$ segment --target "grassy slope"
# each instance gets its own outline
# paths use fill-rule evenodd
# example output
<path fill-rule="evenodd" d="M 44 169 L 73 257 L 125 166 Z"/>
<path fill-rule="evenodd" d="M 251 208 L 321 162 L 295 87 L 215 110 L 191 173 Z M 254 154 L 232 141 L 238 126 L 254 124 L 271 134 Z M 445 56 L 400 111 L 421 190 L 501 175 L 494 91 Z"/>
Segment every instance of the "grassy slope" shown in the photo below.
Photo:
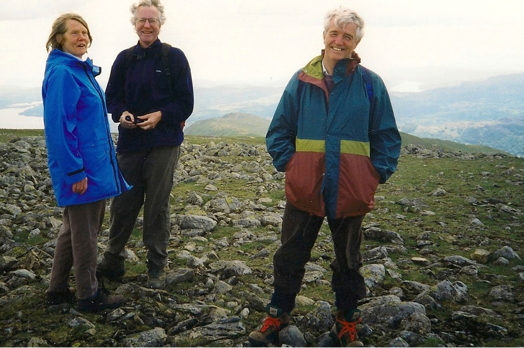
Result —
<path fill-rule="evenodd" d="M 524 339 L 518 338 L 519 326 L 518 314 L 513 303 L 505 302 L 494 305 L 489 298 L 489 290 L 496 285 L 512 285 L 517 302 L 524 301 L 524 285 L 510 268 L 517 265 L 524 265 L 524 261 L 512 261 L 510 266 L 497 266 L 492 263 L 482 266 L 477 276 L 462 274 L 448 267 L 421 267 L 411 262 L 411 256 L 424 257 L 435 263 L 441 262 L 445 256 L 460 255 L 469 258 L 474 250 L 479 246 L 492 252 L 507 244 L 522 256 L 524 252 L 524 214 L 510 214 L 501 209 L 502 204 L 524 212 L 524 197 L 521 193 L 524 182 L 524 159 L 512 157 L 496 157 L 486 156 L 470 160 L 451 158 L 422 158 L 415 156 L 402 156 L 400 160 L 398 170 L 385 185 L 378 186 L 376 209 L 366 217 L 365 224 L 376 224 L 383 229 L 398 232 L 405 241 L 406 253 L 391 251 L 388 256 L 398 265 L 402 280 L 413 280 L 433 285 L 444 279 L 463 282 L 468 286 L 469 304 L 490 308 L 504 315 L 504 321 L 490 317 L 491 323 L 508 328 L 511 341 L 502 341 L 492 338 L 487 339 L 480 336 L 476 345 L 491 346 L 523 346 Z M 242 292 L 247 291 L 246 284 L 255 283 L 264 288 L 268 287 L 257 274 L 271 275 L 271 264 L 267 259 L 252 258 L 256 251 L 265 247 L 272 256 L 278 245 L 269 240 L 258 239 L 239 247 L 216 250 L 222 260 L 243 260 L 255 271 L 253 275 L 245 276 L 228 296 L 232 298 L 242 298 Z M 62 335 L 60 330 L 63 326 L 60 315 L 45 317 L 52 323 L 38 324 L 37 318 L 42 316 L 39 302 L 35 306 L 35 314 L 28 313 L 28 303 L 13 304 L 12 311 L 1 314 L 0 319 L 14 318 L 24 311 L 23 325 L 42 334 L 49 341 L 68 345 L 75 342 L 67 331 L 62 334 L 67 338 L 53 339 L 54 335 Z M 255 200 L 258 184 L 234 179 L 216 181 L 217 188 L 231 197 Z M 183 214 L 189 193 L 197 192 L 206 196 L 204 184 L 177 184 L 173 190 L 172 211 Z M 464 330 L 460 327 L 449 328 L 451 312 L 460 308 L 459 304 L 446 304 L 442 310 L 428 311 L 428 315 L 435 320 L 432 328 L 434 332 Z M 328 270 L 332 249 L 328 229 L 324 226 L 311 257 Z M 206 137 L 188 136 L 186 144 L 207 144 L 211 142 L 242 143 L 257 145 L 263 148 L 264 140 L 258 137 Z M 332 295 L 327 286 L 306 286 L 300 294 L 316 300 L 332 301 Z M 105 330 L 116 330 L 108 324 L 96 323 L 100 338 L 77 339 L 81 345 L 101 345 Z M 211 241 L 224 237 L 230 239 L 240 229 L 228 226 L 220 226 L 207 237 Z M 0 142 L 17 136 L 42 135 L 43 131 L 10 131 L 0 130 Z M 263 314 L 254 312 L 245 322 L 248 333 L 259 324 Z M 423 202 L 422 211 L 397 204 L 403 198 Z M 367 340 L 376 346 L 386 346 L 390 337 L 382 337 L 378 332 Z M 258 158 L 233 156 L 223 159 L 229 163 L 244 164 Z M 432 244 L 424 252 L 417 246 L 416 240 L 424 233 Z M 280 190 L 261 193 L 263 197 L 273 198 L 273 205 L 284 196 Z M 383 287 L 383 295 L 393 286 L 403 286 L 399 281 L 388 277 Z M 182 302 L 195 300 L 184 296 L 187 289 L 177 288 L 172 291 Z M 383 243 L 365 239 L 363 247 L 364 252 Z M 304 314 L 313 309 L 307 306 L 297 306 L 296 314 Z M 432 194 L 439 187 L 447 192 L 440 197 Z M 251 231 L 264 236 L 266 227 Z M 267 165 L 267 171 L 272 172 L 270 162 L 262 161 L 260 165 Z M 481 220 L 483 225 L 472 224 L 474 218 Z M 466 202 L 472 197 L 478 201 L 474 204 Z M 182 285 L 191 288 L 196 284 L 196 282 Z M 261 154 L 264 160 L 268 160 L 268 154 Z M 461 345 L 469 345 L 473 342 L 464 341 Z M 182 244 L 191 241 L 183 237 Z M 326 273 L 324 279 L 330 279 L 331 275 Z M 28 297 L 32 302 L 37 300 L 33 297 Z M 137 269 L 138 275 L 145 270 Z"/>
<path fill-rule="evenodd" d="M 435 139 L 420 138 L 406 133 L 401 133 L 403 146 L 408 144 L 419 145 L 425 147 L 436 147 L 448 151 L 470 153 L 477 153 L 496 154 L 505 153 L 504 151 L 491 148 L 486 146 L 461 144 L 450 141 Z M 233 134 L 228 134 L 236 131 L 230 130 L 216 136 L 207 136 L 187 135 L 187 139 L 193 139 L 198 141 L 196 142 L 204 142 L 211 139 L 217 139 L 221 141 L 225 139 L 230 138 L 236 142 L 244 142 L 248 139 L 247 143 L 250 143 L 254 141 L 263 141 L 261 136 L 259 140 L 257 136 L 236 136 Z M 32 136 L 43 135 L 43 130 L 22 130 L 0 129 L 0 142 L 7 142 L 14 138 L 24 136 Z"/>

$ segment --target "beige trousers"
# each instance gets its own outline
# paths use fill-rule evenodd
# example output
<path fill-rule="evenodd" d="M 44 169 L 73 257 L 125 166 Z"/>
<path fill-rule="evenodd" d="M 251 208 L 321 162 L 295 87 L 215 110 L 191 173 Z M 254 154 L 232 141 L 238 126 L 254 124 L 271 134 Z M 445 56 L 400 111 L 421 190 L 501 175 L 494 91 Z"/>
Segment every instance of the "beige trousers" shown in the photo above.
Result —
<path fill-rule="evenodd" d="M 74 276 L 76 287 L 77 298 L 80 300 L 89 298 L 95 295 L 98 290 L 98 284 L 96 276 L 97 258 L 97 241 L 104 217 L 106 200 L 101 200 L 96 202 L 76 205 L 66 206 L 63 213 L 63 224 L 58 235 L 52 267 L 49 287 L 48 292 L 62 292 L 69 291 L 69 277 L 71 269 L 74 268 Z"/>

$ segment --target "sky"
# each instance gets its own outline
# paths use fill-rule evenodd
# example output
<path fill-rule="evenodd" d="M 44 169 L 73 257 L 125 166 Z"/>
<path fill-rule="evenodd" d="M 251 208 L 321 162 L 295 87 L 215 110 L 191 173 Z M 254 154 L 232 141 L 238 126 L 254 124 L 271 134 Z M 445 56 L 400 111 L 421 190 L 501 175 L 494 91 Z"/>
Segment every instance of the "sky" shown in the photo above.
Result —
<path fill-rule="evenodd" d="M 323 18 L 327 11 L 340 6 L 351 8 L 360 14 L 366 24 L 365 35 L 356 50 L 362 59 L 362 64 L 380 75 L 391 92 L 413 92 L 459 84 L 466 81 L 485 79 L 492 76 L 524 72 L 524 40 L 520 37 L 524 31 L 524 0 L 189 0 L 163 0 L 167 22 L 161 28 L 160 39 L 183 50 L 188 58 L 196 87 L 226 84 L 241 84 L 285 86 L 292 74 L 320 52 L 323 47 Z M 24 0 L 20 1 L 0 0 L 0 92 L 19 87 L 39 87 L 42 81 L 47 54 L 45 46 L 53 21 L 62 13 L 75 12 L 83 16 L 90 28 L 94 40 L 87 54 L 103 71 L 98 80 L 104 88 L 113 62 L 118 52 L 137 43 L 137 36 L 130 22 L 130 5 L 138 0 Z"/>

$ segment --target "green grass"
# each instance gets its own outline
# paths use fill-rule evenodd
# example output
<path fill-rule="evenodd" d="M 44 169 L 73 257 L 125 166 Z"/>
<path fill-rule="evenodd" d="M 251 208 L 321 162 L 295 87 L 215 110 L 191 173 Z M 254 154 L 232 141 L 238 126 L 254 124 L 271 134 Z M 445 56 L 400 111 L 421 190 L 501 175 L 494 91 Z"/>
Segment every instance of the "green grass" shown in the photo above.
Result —
<path fill-rule="evenodd" d="M 376 224 L 382 229 L 399 233 L 404 240 L 406 252 L 391 252 L 388 256 L 399 266 L 395 271 L 401 274 L 402 279 L 416 281 L 432 286 L 444 279 L 463 281 L 467 286 L 470 298 L 468 303 L 505 313 L 505 321 L 497 324 L 509 328 L 513 341 L 479 337 L 474 344 L 488 346 L 523 345 L 522 338 L 518 338 L 519 322 L 514 303 L 503 303 L 495 307 L 487 296 L 494 285 L 512 284 L 516 302 L 524 302 L 524 287 L 512 268 L 524 264 L 522 260 L 511 261 L 510 266 L 498 266 L 492 263 L 481 266 L 477 277 L 462 274 L 452 268 L 438 267 L 425 268 L 411 262 L 411 257 L 424 257 L 438 264 L 445 256 L 460 255 L 469 258 L 477 247 L 493 252 L 506 245 L 510 246 L 522 256 L 524 251 L 524 196 L 522 192 L 524 172 L 524 158 L 483 156 L 474 159 L 448 158 L 425 158 L 409 155 L 400 157 L 398 170 L 387 183 L 378 187 L 376 209 L 366 217 L 364 224 Z M 257 295 L 266 301 L 271 295 L 267 280 L 272 277 L 272 257 L 279 243 L 265 236 L 276 231 L 280 239 L 278 227 L 246 228 L 258 238 L 236 246 L 233 236 L 244 229 L 225 225 L 219 225 L 205 236 L 210 247 L 191 253 L 196 257 L 205 258 L 211 250 L 217 254 L 220 260 L 242 260 L 253 270 L 253 274 L 223 280 L 233 282 L 233 289 L 229 294 L 215 296 L 214 303 L 233 302 L 244 298 L 250 284 L 256 284 L 267 291 Z M 23 297 L 0 311 L 0 320 L 10 325 L 20 335 L 9 339 L 9 343 L 27 344 L 27 330 L 40 333 L 54 345 L 69 346 L 77 344 L 86 346 L 103 345 L 103 337 L 114 337 L 117 327 L 98 322 L 94 318 L 99 334 L 96 338 L 69 336 L 67 328 L 63 323 L 64 315 L 42 316 L 42 297 Z M 252 183 L 238 179 L 226 178 L 212 183 L 230 199 L 255 200 L 261 197 L 273 200 L 265 205 L 281 213 L 275 206 L 284 196 L 282 182 L 269 182 L 272 188 L 260 195 L 255 194 L 258 187 L 267 183 Z M 218 192 L 205 190 L 206 183 L 176 183 L 172 193 L 172 213 L 208 215 L 201 207 L 186 208 L 190 192 L 196 192 L 208 203 Z M 326 270 L 322 280 L 331 281 L 330 263 L 333 257 L 333 249 L 329 229 L 323 225 L 311 257 Z M 178 303 L 190 303 L 203 300 L 193 293 L 204 286 L 209 275 L 205 272 L 196 271 L 193 281 L 179 284 L 168 289 Z M 222 172 L 221 161 L 237 165 L 260 166 L 270 173 L 274 173 L 269 155 L 263 151 L 261 157 L 237 156 L 222 157 L 214 156 L 207 162 L 213 171 Z M 238 137 L 226 138 L 187 136 L 184 146 L 189 147 L 193 144 L 206 146 L 211 143 L 246 144 L 263 148 L 264 138 Z M 142 240 L 142 227 L 134 230 L 129 244 L 141 260 L 138 264 L 126 263 L 126 276 L 133 280 L 146 272 L 144 249 L 133 248 Z M 31 262 L 30 248 L 46 242 L 40 237 L 28 240 L 28 231 L 17 235 L 16 242 L 25 245 L 16 247 L 4 254 L 17 257 L 24 262 Z M 170 246 L 170 265 L 173 269 L 186 267 L 186 260 L 174 257 L 188 242 L 205 247 L 205 242 L 178 234 L 176 245 Z M 323 283 L 305 285 L 300 294 L 313 299 L 334 302 L 330 285 Z M 461 304 L 447 304 L 441 309 L 428 311 L 428 316 L 438 319 L 442 325 L 434 325 L 434 331 L 459 329 L 446 327 L 452 312 L 460 309 Z M 42 131 L 10 131 L 1 130 L 0 141 L 9 141 L 19 136 L 42 135 Z M 258 326 L 265 314 L 253 311 L 244 322 L 247 332 Z M 379 294 L 386 294 L 392 286 L 402 286 L 401 282 L 388 276 Z M 424 254 L 416 242 L 422 234 L 426 234 L 431 242 Z M 362 252 L 388 243 L 372 240 L 363 240 Z M 369 343 L 375 345 L 387 345 L 391 337 L 374 337 Z M 401 199 L 417 200 L 423 204 L 417 207 L 399 205 Z M 296 313 L 301 316 L 313 310 L 312 306 L 297 306 Z M 140 304 L 157 310 L 157 304 L 150 299 L 144 299 Z M 226 238 L 230 246 L 222 248 L 215 247 L 215 241 Z M 265 247 L 270 255 L 266 257 L 252 257 Z M 430 337 L 420 346 L 433 346 L 439 343 Z M 511 214 L 500 209 L 505 205 L 522 213 Z M 439 188 L 447 192 L 440 197 L 431 194 Z M 483 225 L 471 224 L 474 218 L 479 219 Z M 109 283 L 110 290 L 114 290 L 119 284 Z M 409 137 L 403 137 L 404 142 L 409 141 Z M 109 226 L 106 218 L 104 229 Z M 192 163 L 181 163 L 187 167 Z M 198 344 L 189 340 L 187 344 Z"/>
<path fill-rule="evenodd" d="M 21 137 L 32 136 L 43 136 L 45 131 L 41 130 L 28 130 L 22 129 L 24 130 L 2 129 L 0 127 L 0 142 L 9 142 L 14 139 Z"/>
<path fill-rule="evenodd" d="M 401 133 L 402 141 L 402 145 L 410 144 L 417 145 L 427 148 L 438 148 L 447 151 L 457 152 L 472 153 L 498 154 L 505 153 L 504 151 L 486 146 L 478 145 L 470 145 L 458 143 L 450 141 L 437 139 L 427 138 L 421 138 L 405 133 Z"/>

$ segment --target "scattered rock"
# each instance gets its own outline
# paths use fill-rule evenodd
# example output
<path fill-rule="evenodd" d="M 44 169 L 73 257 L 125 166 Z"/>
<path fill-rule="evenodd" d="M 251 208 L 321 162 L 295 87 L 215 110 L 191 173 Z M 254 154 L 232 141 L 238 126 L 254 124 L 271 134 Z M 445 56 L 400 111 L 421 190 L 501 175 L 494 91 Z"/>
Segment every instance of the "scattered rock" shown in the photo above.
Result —
<path fill-rule="evenodd" d="M 250 145 L 239 142 L 209 142 L 204 145 L 183 143 L 181 160 L 175 174 L 175 183 L 195 184 L 183 194 L 173 196 L 168 266 L 166 270 L 166 288 L 161 290 L 145 288 L 145 250 L 141 240 L 131 240 L 125 251 L 126 265 L 133 269 L 119 282 L 105 282 L 113 293 L 124 295 L 128 300 L 125 306 L 96 315 L 83 315 L 70 303 L 45 308 L 44 301 L 58 231 L 62 223 L 62 208 L 56 207 L 47 168 L 44 137 L 26 137 L 0 144 L 0 304 L 6 314 L 0 320 L 0 346 L 248 346 L 247 335 L 260 323 L 272 292 L 273 273 L 271 262 L 273 252 L 280 244 L 280 231 L 285 203 L 283 199 L 285 174 L 275 171 L 264 145 Z M 498 170 L 494 167 L 477 174 L 460 169 L 455 175 L 473 189 L 457 199 L 472 211 L 462 216 L 452 210 L 441 213 L 447 199 L 457 198 L 456 189 L 442 184 L 448 172 L 439 170 L 412 187 L 395 187 L 406 197 L 392 199 L 387 191 L 376 196 L 377 209 L 368 215 L 363 231 L 366 242 L 362 251 L 364 266 L 362 270 L 369 296 L 359 302 L 363 321 L 357 328 L 366 346 L 447 346 L 484 345 L 494 339 L 507 344 L 520 335 L 514 324 L 524 319 L 524 300 L 521 289 L 524 279 L 524 268 L 521 261 L 522 244 L 489 238 L 490 221 L 494 220 L 508 233 L 521 230 L 523 215 L 519 205 L 500 194 L 487 181 L 502 175 L 515 186 L 524 186 L 524 170 L 516 164 Z M 330 236 L 321 230 L 311 259 L 306 266 L 303 287 L 315 294 L 309 297 L 300 294 L 291 325 L 280 332 L 280 344 L 284 346 L 333 346 L 329 332 L 335 320 L 329 264 L 334 258 Z M 464 161 L 476 159 L 495 160 L 499 157 L 446 152 L 436 149 L 410 145 L 402 148 L 403 155 L 419 158 L 452 158 Z M 253 199 L 234 197 L 223 188 L 232 180 L 241 181 L 241 188 L 258 195 Z M 492 265 L 507 267 L 510 275 L 485 272 Z M 407 223 L 412 224 L 417 236 L 412 238 L 401 229 Z M 107 229 L 99 237 L 99 249 L 103 250 L 108 237 Z M 141 216 L 137 222 L 138 229 L 143 222 Z M 442 253 L 442 244 L 449 248 Z"/>

